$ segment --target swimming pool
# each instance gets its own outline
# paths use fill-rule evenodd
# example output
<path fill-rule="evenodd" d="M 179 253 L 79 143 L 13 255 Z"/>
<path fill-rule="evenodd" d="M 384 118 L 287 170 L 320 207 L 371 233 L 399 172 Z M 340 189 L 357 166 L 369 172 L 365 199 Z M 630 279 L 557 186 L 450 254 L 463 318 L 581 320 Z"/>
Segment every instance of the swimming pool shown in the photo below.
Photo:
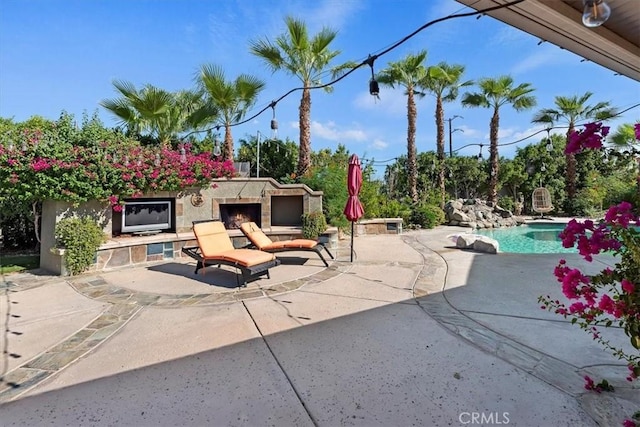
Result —
<path fill-rule="evenodd" d="M 499 241 L 499 249 L 502 252 L 517 253 L 533 253 L 537 254 L 546 253 L 577 253 L 577 249 L 573 248 L 564 248 L 558 236 L 565 226 L 564 224 L 547 224 L 549 223 L 537 224 L 536 223 L 514 227 L 509 227 L 494 229 L 482 229 L 474 231 L 477 234 L 484 235 Z"/>

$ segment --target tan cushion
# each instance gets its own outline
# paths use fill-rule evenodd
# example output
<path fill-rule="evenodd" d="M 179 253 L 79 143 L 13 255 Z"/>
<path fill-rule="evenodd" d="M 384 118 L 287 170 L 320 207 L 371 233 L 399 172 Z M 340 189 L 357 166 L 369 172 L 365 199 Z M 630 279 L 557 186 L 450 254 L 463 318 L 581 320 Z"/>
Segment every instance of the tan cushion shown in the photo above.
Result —
<path fill-rule="evenodd" d="M 193 224 L 193 230 L 203 257 L 208 258 L 220 253 L 234 249 L 233 244 L 222 222 L 218 221 L 210 221 L 206 222 Z"/>
<path fill-rule="evenodd" d="M 284 241 L 280 242 L 283 243 L 285 248 L 296 248 L 309 249 L 313 248 L 318 245 L 318 242 L 314 240 L 306 239 L 296 239 L 292 240 Z"/>
<path fill-rule="evenodd" d="M 259 228 L 255 222 L 247 222 L 240 225 L 241 230 L 251 242 L 254 245 L 259 249 L 263 249 L 274 242 Z"/>
<path fill-rule="evenodd" d="M 275 255 L 255 249 L 234 249 L 234 250 L 225 252 L 220 255 L 224 260 L 234 262 L 246 267 L 250 267 L 272 261 L 275 259 Z"/>
<path fill-rule="evenodd" d="M 275 255 L 255 249 L 235 249 L 231 240 L 222 222 L 218 221 L 210 221 L 194 224 L 193 230 L 199 245 L 203 259 L 206 261 L 213 261 L 217 260 L 233 262 L 245 267 L 249 267 L 271 261 L 275 259 Z"/>

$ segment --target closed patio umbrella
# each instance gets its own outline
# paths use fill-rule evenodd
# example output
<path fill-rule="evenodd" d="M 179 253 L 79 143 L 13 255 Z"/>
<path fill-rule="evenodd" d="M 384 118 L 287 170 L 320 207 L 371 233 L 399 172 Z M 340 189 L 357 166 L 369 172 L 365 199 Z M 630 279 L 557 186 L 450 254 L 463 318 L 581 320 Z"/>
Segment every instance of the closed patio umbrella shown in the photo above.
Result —
<path fill-rule="evenodd" d="M 353 154 L 349 159 L 347 179 L 347 189 L 349 194 L 346 205 L 344 209 L 344 213 L 346 217 L 351 223 L 351 262 L 353 262 L 353 250 L 354 228 L 354 222 L 356 221 L 364 215 L 364 210 L 358 197 L 362 183 L 362 173 L 359 159 L 357 155 Z"/>

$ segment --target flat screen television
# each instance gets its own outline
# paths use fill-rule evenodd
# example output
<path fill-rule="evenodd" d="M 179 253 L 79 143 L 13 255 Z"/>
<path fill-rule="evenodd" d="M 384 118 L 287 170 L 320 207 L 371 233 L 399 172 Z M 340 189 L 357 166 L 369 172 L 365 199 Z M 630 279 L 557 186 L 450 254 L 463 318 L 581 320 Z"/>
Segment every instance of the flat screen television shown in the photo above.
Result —
<path fill-rule="evenodd" d="M 173 201 L 168 199 L 161 199 L 139 200 L 126 200 L 122 212 L 121 232 L 124 233 L 153 232 L 173 229 Z"/>

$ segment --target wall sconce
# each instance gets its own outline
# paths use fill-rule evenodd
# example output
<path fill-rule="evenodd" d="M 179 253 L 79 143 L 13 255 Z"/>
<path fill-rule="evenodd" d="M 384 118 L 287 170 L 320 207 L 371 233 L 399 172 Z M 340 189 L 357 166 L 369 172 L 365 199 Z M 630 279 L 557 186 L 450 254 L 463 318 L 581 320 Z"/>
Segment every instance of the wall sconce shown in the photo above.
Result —
<path fill-rule="evenodd" d="M 587 27 L 597 27 L 603 24 L 610 16 L 611 10 L 608 4 L 603 0 L 583 0 L 584 11 L 583 13 L 582 20 L 583 24 Z"/>

